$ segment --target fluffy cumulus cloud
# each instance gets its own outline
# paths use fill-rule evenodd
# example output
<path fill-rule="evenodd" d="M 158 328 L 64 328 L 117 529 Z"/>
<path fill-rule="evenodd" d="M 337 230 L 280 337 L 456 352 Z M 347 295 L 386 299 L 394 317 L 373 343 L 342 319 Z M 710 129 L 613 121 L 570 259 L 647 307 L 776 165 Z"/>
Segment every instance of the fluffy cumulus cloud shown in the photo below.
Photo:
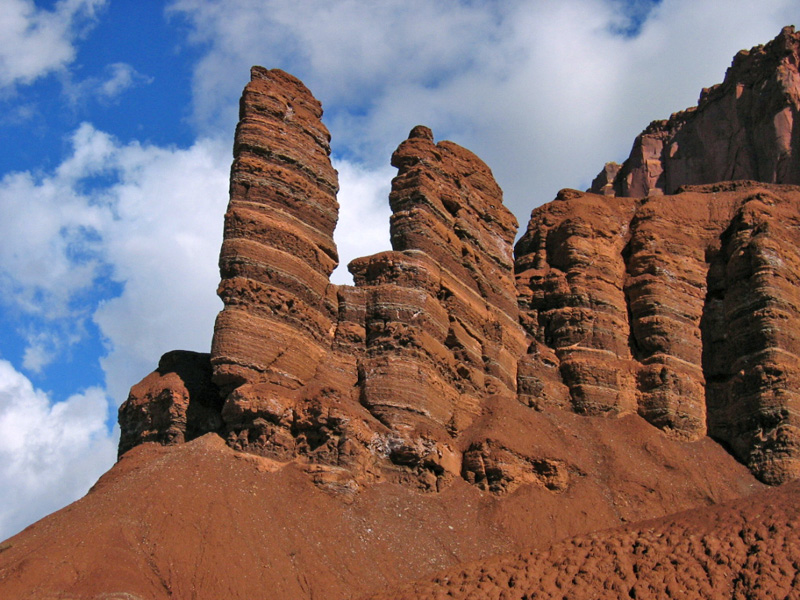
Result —
<path fill-rule="evenodd" d="M 54 405 L 45 393 L 37 389 L 7 361 L 0 359 L 0 487 L 3 491 L 3 501 L 0 505 L 0 539 L 5 539 L 39 517 L 61 507 L 83 495 L 114 460 L 116 441 L 105 426 L 109 407 L 102 389 L 92 388 Z"/>
<path fill-rule="evenodd" d="M 122 294 L 103 303 L 94 314 L 94 319 L 108 340 L 110 353 L 102 360 L 109 392 L 114 399 L 123 400 L 129 387 L 155 367 L 159 356 L 166 351 L 178 348 L 208 352 L 214 319 L 221 306 L 215 292 L 219 279 L 217 260 L 222 239 L 223 214 L 226 208 L 230 159 L 229 145 L 202 139 L 185 151 L 133 145 L 120 149 L 116 159 L 122 179 L 105 193 L 105 201 L 113 206 L 115 216 L 107 225 L 103 236 L 106 260 L 113 266 L 113 278 L 125 283 Z"/>
<path fill-rule="evenodd" d="M 56 3 L 52 10 L 38 9 L 32 0 L 4 0 L 0 5 L 0 30 L 3 34 L 0 38 L 0 91 L 12 88 L 18 84 L 29 83 L 44 75 L 64 67 L 74 60 L 76 52 L 74 42 L 92 22 L 98 9 L 106 4 L 106 0 L 62 0 Z"/>
<path fill-rule="evenodd" d="M 634 137 L 648 122 L 695 103 L 701 87 L 720 81 L 735 51 L 773 38 L 783 26 L 799 19 L 800 11 L 795 0 L 735 1 L 723 5 L 713 0 L 664 0 L 658 3 L 626 0 L 590 0 L 433 3 L 421 0 L 389 0 L 380 3 L 312 1 L 303 12 L 290 0 L 175 0 L 170 11 L 191 21 L 195 40 L 209 48 L 195 70 L 195 118 L 201 127 L 230 129 L 235 118 L 235 100 L 251 63 L 288 70 L 300 77 L 324 103 L 335 150 L 370 169 L 385 165 L 391 152 L 415 123 L 431 125 L 437 137 L 447 137 L 472 149 L 490 165 L 506 193 L 506 202 L 523 222 L 531 208 L 553 198 L 559 188 L 587 186 L 606 160 L 623 160 Z"/>
<path fill-rule="evenodd" d="M 216 259 L 221 241 L 222 217 L 226 201 L 229 153 L 222 145 L 202 139 L 186 150 L 133 144 L 121 145 L 110 136 L 85 123 L 73 134 L 71 155 L 52 173 L 37 176 L 28 172 L 8 174 L 0 183 L 0 209 L 6 217 L 0 223 L 0 300 L 15 310 L 40 317 L 38 330 L 28 335 L 30 344 L 25 353 L 25 367 L 37 371 L 56 356 L 58 349 L 81 335 L 81 321 L 91 317 L 99 327 L 109 349 L 104 363 L 110 395 L 121 403 L 128 387 L 154 367 L 160 353 L 175 347 L 207 351 L 214 317 L 220 306 L 214 292 L 218 279 Z M 98 288 L 104 280 L 123 286 L 121 293 L 103 292 Z"/>

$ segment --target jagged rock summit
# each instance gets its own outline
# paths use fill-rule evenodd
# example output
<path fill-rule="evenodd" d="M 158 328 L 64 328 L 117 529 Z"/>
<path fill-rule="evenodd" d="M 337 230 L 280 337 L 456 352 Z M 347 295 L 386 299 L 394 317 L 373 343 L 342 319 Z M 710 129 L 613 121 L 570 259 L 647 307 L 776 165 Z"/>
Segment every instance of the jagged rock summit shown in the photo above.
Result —
<path fill-rule="evenodd" d="M 551 204 L 534 209 L 527 230 L 511 252 L 517 226 L 488 167 L 469 151 L 417 125 L 391 157 L 398 172 L 390 192 L 392 250 L 350 262 L 354 286 L 333 285 L 328 278 L 339 261 L 333 236 L 338 214 L 338 184 L 320 104 L 299 80 L 279 70 L 254 67 L 241 100 L 220 264 L 222 309 L 217 319 L 210 353 L 169 352 L 120 407 L 120 461 L 85 498 L 0 545 L 0 592 L 11 597 L 128 598 L 217 597 L 354 598 L 500 553 L 542 551 L 564 539 L 626 525 L 608 538 L 581 538 L 553 547 L 557 553 L 606 542 L 615 548 L 643 535 L 630 524 L 690 509 L 710 511 L 733 523 L 758 510 L 754 499 L 736 514 L 712 507 L 787 482 L 800 476 L 798 277 L 800 273 L 800 193 L 796 135 L 798 34 L 788 27 L 772 43 L 737 56 L 724 84 L 704 94 L 699 109 L 675 116 L 651 137 L 662 145 L 644 172 L 632 158 L 619 168 L 609 165 L 591 193 L 564 189 Z M 525 582 L 527 594 L 549 574 L 546 556 L 492 589 L 508 596 L 512 579 Z M 748 150 L 718 157 L 730 116 L 720 106 L 737 113 Z M 761 529 L 797 548 L 785 532 L 798 526 L 796 511 L 785 511 Z M 645 592 L 636 574 L 620 578 L 598 565 L 597 576 L 637 597 Z M 743 594 L 764 585 L 760 574 L 749 572 Z M 792 483 L 780 489 L 782 507 L 799 493 Z M 473 589 L 470 571 L 459 576 L 468 595 Z M 425 597 L 436 597 L 438 587 L 423 586 Z M 644 133 L 633 147 L 652 145 Z M 614 560 L 637 562 L 620 550 Z M 504 573 L 519 567 L 494 561 Z"/>
<path fill-rule="evenodd" d="M 786 26 L 772 42 L 737 53 L 722 83 L 702 90 L 697 106 L 671 115 L 669 119 L 653 121 L 635 140 L 629 158 L 622 164 L 608 163 L 592 184 L 591 192 L 617 196 L 642 197 L 662 193 L 673 194 L 683 185 L 706 184 L 730 180 L 753 180 L 770 183 L 800 184 L 800 35 L 793 26 Z"/>

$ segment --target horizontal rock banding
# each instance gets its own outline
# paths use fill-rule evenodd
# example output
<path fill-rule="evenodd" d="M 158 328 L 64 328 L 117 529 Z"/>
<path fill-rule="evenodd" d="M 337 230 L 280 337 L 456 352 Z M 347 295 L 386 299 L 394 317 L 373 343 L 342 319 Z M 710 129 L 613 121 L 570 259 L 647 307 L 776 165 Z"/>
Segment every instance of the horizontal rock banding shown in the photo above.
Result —
<path fill-rule="evenodd" d="M 599 194 L 563 190 L 554 202 L 536 209 L 511 261 L 516 224 L 489 169 L 477 156 L 451 142 L 435 142 L 429 128 L 415 127 L 391 158 L 398 171 L 390 193 L 392 250 L 350 262 L 355 286 L 332 286 L 329 277 L 338 260 L 332 235 L 337 215 L 337 182 L 320 105 L 299 81 L 283 72 L 254 68 L 242 98 L 220 265 L 219 294 L 225 305 L 216 323 L 209 368 L 220 395 L 219 429 L 233 448 L 283 459 L 299 456 L 338 467 L 345 461 L 369 480 L 388 478 L 435 490 L 458 475 L 491 491 L 514 489 L 524 469 L 510 469 L 493 483 L 493 469 L 506 458 L 519 466 L 550 463 L 547 455 L 530 456 L 509 445 L 495 452 L 496 443 L 473 434 L 488 412 L 519 403 L 540 411 L 614 417 L 637 414 L 675 438 L 694 441 L 708 434 L 723 442 L 764 481 L 778 483 L 800 475 L 798 328 L 798 187 L 742 182 L 676 189 L 677 185 L 711 178 L 756 176 L 769 181 L 791 181 L 797 175 L 794 126 L 800 76 L 796 76 L 798 36 L 790 27 L 771 43 L 738 56 L 722 85 L 704 94 L 698 109 L 681 114 L 638 139 L 639 158 L 607 167 L 595 183 Z M 154 375 L 135 390 L 121 414 L 125 447 L 150 439 L 168 443 L 191 434 L 179 409 L 139 410 L 148 403 L 185 404 L 181 383 Z M 708 123 L 742 126 L 751 145 L 720 165 L 697 150 L 720 141 Z M 732 109 L 740 120 L 719 120 Z M 148 425 L 137 428 L 133 422 L 141 414 Z"/>
<path fill-rule="evenodd" d="M 725 442 L 762 479 L 776 484 L 800 476 L 797 460 L 799 436 L 797 382 L 800 375 L 797 294 L 800 271 L 800 188 L 743 182 L 686 189 L 677 195 L 637 199 L 614 199 L 572 191 L 562 193 L 561 200 L 534 210 L 526 235 L 518 242 L 517 272 L 522 321 L 535 341 L 521 371 L 520 400 L 540 408 L 566 406 L 578 412 L 623 414 L 633 409 L 650 422 L 677 437 L 696 440 L 707 433 Z M 568 387 L 568 403 L 558 382 Z"/>

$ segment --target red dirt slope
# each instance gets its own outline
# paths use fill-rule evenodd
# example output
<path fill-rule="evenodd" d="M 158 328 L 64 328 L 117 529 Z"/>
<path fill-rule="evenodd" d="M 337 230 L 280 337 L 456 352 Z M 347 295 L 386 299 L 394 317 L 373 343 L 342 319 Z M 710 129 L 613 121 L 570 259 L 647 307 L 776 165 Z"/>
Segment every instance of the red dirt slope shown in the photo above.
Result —
<path fill-rule="evenodd" d="M 468 598 L 522 600 L 561 598 L 573 600 L 632 598 L 640 600 L 672 598 L 735 599 L 800 598 L 800 484 L 792 483 L 725 506 L 693 510 L 627 527 L 577 537 L 557 544 L 548 550 L 497 558 L 440 575 L 428 582 L 415 584 L 399 591 L 372 596 L 372 600 L 451 599 Z"/>

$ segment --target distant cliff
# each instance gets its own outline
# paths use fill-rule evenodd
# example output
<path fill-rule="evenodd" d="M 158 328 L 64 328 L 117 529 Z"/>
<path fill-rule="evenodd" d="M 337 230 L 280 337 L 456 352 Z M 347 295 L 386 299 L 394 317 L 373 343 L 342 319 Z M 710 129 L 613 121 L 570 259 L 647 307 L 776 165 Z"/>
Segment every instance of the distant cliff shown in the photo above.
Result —
<path fill-rule="evenodd" d="M 639 197 L 662 193 L 673 194 L 680 186 L 712 183 L 730 180 L 753 180 L 770 183 L 800 184 L 800 35 L 793 26 L 788 26 L 770 43 L 737 53 L 722 83 L 703 90 L 697 106 L 674 114 L 669 119 L 654 121 L 635 139 L 629 158 L 621 165 L 609 162 L 594 181 L 590 191 L 609 195 Z"/>

